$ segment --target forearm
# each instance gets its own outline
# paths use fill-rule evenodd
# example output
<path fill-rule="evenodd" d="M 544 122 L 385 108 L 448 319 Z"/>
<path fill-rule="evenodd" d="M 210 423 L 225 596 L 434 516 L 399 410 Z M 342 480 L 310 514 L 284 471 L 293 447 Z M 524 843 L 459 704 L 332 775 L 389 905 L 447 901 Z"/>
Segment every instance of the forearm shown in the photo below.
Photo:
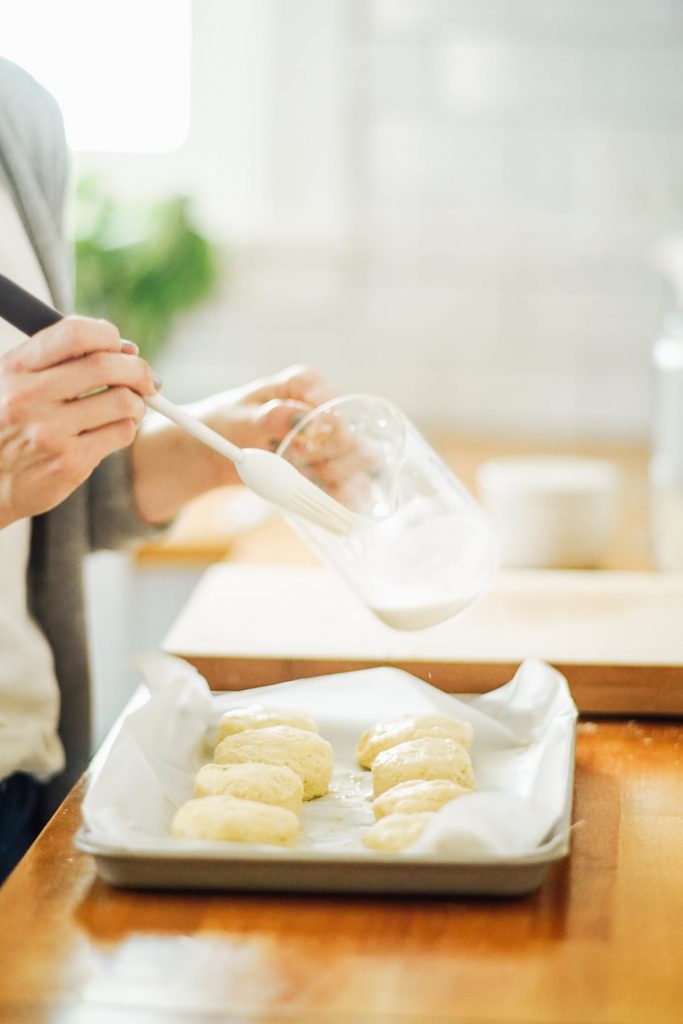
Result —
<path fill-rule="evenodd" d="M 133 489 L 136 506 L 143 519 L 152 524 L 166 523 L 174 517 L 185 503 L 208 490 L 226 484 L 238 482 L 238 477 L 229 461 L 217 454 L 175 425 L 158 416 L 148 415 L 137 434 L 132 451 Z M 189 412 L 198 413 L 200 408 L 187 407 Z"/>

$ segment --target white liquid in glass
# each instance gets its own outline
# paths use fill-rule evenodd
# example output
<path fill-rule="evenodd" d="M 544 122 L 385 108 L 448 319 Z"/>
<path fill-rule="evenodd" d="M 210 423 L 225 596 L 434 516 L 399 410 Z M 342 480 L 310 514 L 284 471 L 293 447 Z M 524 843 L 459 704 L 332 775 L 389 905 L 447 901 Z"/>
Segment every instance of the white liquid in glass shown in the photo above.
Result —
<path fill-rule="evenodd" d="M 347 539 L 334 558 L 361 598 L 381 620 L 391 627 L 403 630 L 420 629 L 442 622 L 461 611 L 482 591 L 491 575 L 495 561 L 495 548 L 488 528 L 475 515 L 445 509 L 429 499 L 416 498 L 394 515 L 360 529 L 351 544 Z"/>

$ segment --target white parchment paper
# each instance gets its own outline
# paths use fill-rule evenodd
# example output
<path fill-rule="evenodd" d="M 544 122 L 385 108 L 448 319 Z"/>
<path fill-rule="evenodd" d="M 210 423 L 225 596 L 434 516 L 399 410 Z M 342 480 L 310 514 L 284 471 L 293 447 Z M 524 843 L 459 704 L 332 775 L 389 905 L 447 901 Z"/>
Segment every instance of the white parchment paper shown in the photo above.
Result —
<path fill-rule="evenodd" d="M 563 675 L 539 660 L 524 661 L 510 682 L 484 695 L 455 697 L 394 668 L 377 668 L 279 684 L 246 691 L 212 694 L 203 678 L 184 661 L 156 653 L 138 659 L 150 694 L 146 701 L 126 715 L 111 745 L 94 763 L 82 813 L 90 842 L 113 851 L 177 850 L 179 857 L 244 846 L 240 844 L 179 840 L 169 834 L 174 811 L 192 796 L 193 779 L 200 766 L 211 759 L 217 721 L 224 710 L 250 703 L 302 709 L 313 715 L 333 747 L 335 768 L 329 794 L 303 805 L 301 836 L 295 848 L 275 851 L 284 857 L 315 851 L 365 857 L 378 856 L 361 845 L 363 832 L 375 821 L 371 807 L 371 775 L 355 764 L 355 746 L 361 733 L 377 722 L 415 713 L 440 712 L 470 721 L 475 732 L 471 754 L 478 791 L 445 805 L 435 816 L 416 844 L 400 855 L 421 858 L 437 856 L 463 862 L 532 860 L 566 846 L 577 713 Z"/>

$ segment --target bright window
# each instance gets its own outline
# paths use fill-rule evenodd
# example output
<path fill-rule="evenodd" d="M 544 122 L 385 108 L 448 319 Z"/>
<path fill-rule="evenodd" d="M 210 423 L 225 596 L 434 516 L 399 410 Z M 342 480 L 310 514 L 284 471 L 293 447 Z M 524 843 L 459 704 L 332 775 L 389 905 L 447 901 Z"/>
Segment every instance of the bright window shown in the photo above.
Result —
<path fill-rule="evenodd" d="M 118 0 L 108 3 L 85 0 L 0 0 L 0 54 L 25 68 L 56 97 L 63 112 L 69 144 L 76 151 L 164 152 L 178 148 L 188 136 L 190 111 L 191 0 Z"/>

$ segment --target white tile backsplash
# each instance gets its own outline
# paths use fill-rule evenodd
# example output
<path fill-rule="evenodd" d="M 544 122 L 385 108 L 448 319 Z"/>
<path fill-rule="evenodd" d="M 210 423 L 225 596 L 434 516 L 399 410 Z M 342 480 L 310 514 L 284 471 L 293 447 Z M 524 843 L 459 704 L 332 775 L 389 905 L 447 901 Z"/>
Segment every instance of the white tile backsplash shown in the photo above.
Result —
<path fill-rule="evenodd" d="M 501 432 L 574 438 L 647 436 L 649 411 L 648 354 L 672 295 L 652 265 L 654 243 L 663 235 L 683 231 L 683 1 L 675 0 L 296 0 L 299 23 L 307 24 L 307 2 L 312 4 L 329 60 L 313 59 L 290 30 L 270 45 L 289 48 L 280 65 L 297 73 L 271 110 L 282 125 L 259 181 L 271 180 L 271 219 L 264 189 L 262 222 L 269 226 L 254 244 L 233 242 L 231 280 L 211 305 L 180 323 L 164 361 L 177 398 L 208 389 L 219 379 L 235 383 L 298 360 L 317 365 L 343 389 L 380 391 L 400 402 L 417 421 L 467 432 Z M 309 93 L 329 62 L 334 78 L 319 89 L 308 121 Z M 315 238 L 315 210 L 321 210 L 327 233 Z M 329 5 L 334 31 L 325 27 L 324 6 Z"/>
<path fill-rule="evenodd" d="M 452 106 L 454 112 L 483 116 L 497 114 L 511 117 L 576 116 L 580 113 L 581 93 L 580 88 L 582 72 L 581 51 L 574 47 L 557 45 L 540 45 L 536 42 L 525 43 L 508 39 L 504 35 L 476 36 L 459 35 L 450 41 L 442 43 L 437 50 L 437 98 Z"/>

